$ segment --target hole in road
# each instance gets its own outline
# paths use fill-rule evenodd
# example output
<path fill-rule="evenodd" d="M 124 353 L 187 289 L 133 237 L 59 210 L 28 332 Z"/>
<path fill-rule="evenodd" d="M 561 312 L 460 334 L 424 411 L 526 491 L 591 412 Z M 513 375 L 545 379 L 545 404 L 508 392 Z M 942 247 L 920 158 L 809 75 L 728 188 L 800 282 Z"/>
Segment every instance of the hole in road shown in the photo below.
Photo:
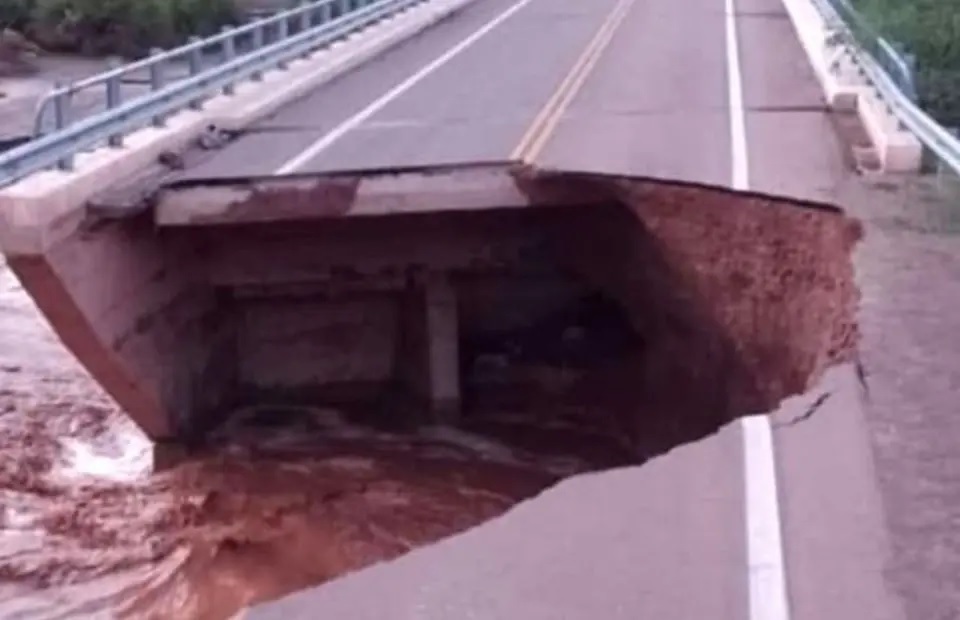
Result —
<path fill-rule="evenodd" d="M 850 256 L 859 233 L 855 224 L 835 210 L 719 190 L 644 182 L 617 186 L 610 199 L 581 206 L 496 209 L 248 225 L 169 228 L 158 235 L 141 221 L 112 221 L 87 232 L 87 237 L 134 234 L 139 226 L 155 244 L 149 262 L 200 257 L 182 296 L 164 302 L 162 320 L 140 321 L 136 339 L 115 341 L 118 356 L 179 341 L 180 361 L 165 378 L 170 394 L 192 397 L 196 426 L 210 426 L 222 409 L 232 411 L 197 454 L 140 484 L 83 487 L 45 521 L 74 552 L 60 548 L 46 560 L 60 580 L 94 589 L 102 567 L 83 562 L 92 548 L 111 554 L 110 578 L 136 588 L 138 595 L 121 603 L 130 614 L 228 618 L 241 607 L 340 576 L 474 527 L 575 473 L 640 463 L 711 434 L 740 415 L 770 410 L 783 398 L 802 391 L 830 365 L 850 358 L 856 345 L 856 294 Z M 147 273 L 174 288 L 178 270 Z M 178 610 L 163 607 L 176 589 Z M 114 610 L 121 602 L 99 598 L 97 603 Z M 270 208 L 300 208 L 304 201 L 294 201 Z"/>
<path fill-rule="evenodd" d="M 314 411 L 327 422 L 289 432 L 273 445 L 262 433 L 266 409 L 256 413 L 257 429 L 245 444 L 249 454 L 269 455 L 280 469 L 296 461 L 304 476 L 277 482 L 261 498 L 307 494 L 325 507 L 287 506 L 290 522 L 278 543 L 256 543 L 254 553 L 311 575 L 295 585 L 325 580 L 473 526 L 574 473 L 638 463 L 709 435 L 740 415 L 770 410 L 788 395 L 801 392 L 829 365 L 849 358 L 857 336 L 850 252 L 859 235 L 857 225 L 832 210 L 704 189 L 651 186 L 640 196 L 590 207 L 409 216 L 237 232 L 231 241 L 196 231 L 194 242 L 212 247 L 212 273 L 232 270 L 243 253 L 264 259 L 283 248 L 323 273 L 310 283 L 260 283 L 233 288 L 221 311 L 232 317 L 240 362 L 236 371 L 251 402 L 300 394 L 299 403 L 325 403 Z M 442 410 L 456 392 L 455 413 L 429 414 L 431 391 Z M 316 532 L 341 532 L 336 544 Z M 292 539 L 303 552 L 287 555 Z M 325 389 L 312 389 L 320 377 L 329 382 Z"/>

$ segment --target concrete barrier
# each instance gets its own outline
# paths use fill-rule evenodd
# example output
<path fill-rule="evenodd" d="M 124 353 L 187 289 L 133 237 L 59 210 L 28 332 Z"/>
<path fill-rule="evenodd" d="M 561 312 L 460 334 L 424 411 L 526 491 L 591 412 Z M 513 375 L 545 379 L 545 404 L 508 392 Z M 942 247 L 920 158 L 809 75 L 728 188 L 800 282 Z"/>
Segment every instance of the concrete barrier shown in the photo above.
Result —
<path fill-rule="evenodd" d="M 857 112 L 879 160 L 882 171 L 894 173 L 920 171 L 923 147 L 917 137 L 907 131 L 865 77 L 845 43 L 846 32 L 840 31 L 826 20 L 811 0 L 782 0 L 824 93 L 828 105 L 834 110 Z"/>

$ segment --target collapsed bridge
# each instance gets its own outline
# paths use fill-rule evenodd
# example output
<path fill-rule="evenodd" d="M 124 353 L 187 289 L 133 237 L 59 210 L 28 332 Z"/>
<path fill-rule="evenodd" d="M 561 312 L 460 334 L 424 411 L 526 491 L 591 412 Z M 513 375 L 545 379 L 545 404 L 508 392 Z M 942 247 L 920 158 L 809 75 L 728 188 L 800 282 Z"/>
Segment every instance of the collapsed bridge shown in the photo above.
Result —
<path fill-rule="evenodd" d="M 767 410 L 790 393 L 801 392 L 826 366 L 849 357 L 855 345 L 856 292 L 849 258 L 860 228 L 834 207 L 713 187 L 640 178 L 549 170 L 505 162 L 484 164 L 255 178 L 185 179 L 155 188 L 133 204 L 128 195 L 106 194 L 91 202 L 83 215 L 54 223 L 42 252 L 10 256 L 10 264 L 67 346 L 150 437 L 159 442 L 193 443 L 239 405 L 308 401 L 364 410 L 373 416 L 405 423 L 470 424 L 487 406 L 507 407 L 547 416 L 573 411 L 637 459 L 676 445 L 679 433 L 707 434 L 737 415 Z"/>

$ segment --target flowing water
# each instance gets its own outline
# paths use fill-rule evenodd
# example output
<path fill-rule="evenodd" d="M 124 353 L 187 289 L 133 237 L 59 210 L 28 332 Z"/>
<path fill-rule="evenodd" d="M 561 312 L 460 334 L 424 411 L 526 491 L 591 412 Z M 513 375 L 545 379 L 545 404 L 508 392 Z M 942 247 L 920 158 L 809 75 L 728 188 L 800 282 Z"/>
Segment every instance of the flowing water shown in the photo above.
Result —
<path fill-rule="evenodd" d="M 211 619 L 231 617 L 242 608 L 386 559 L 486 521 L 571 473 L 624 462 L 628 457 L 611 448 L 597 451 L 598 441 L 584 442 L 576 418 L 556 415 L 538 431 L 505 413 L 488 418 L 471 430 L 428 428 L 410 431 L 377 427 L 362 413 L 320 408 L 264 408 L 241 411 L 216 433 L 209 447 L 167 471 L 152 474 L 151 445 L 138 429 L 113 406 L 57 341 L 10 272 L 0 265 L 0 500 L 0 618 L 102 617 Z"/>

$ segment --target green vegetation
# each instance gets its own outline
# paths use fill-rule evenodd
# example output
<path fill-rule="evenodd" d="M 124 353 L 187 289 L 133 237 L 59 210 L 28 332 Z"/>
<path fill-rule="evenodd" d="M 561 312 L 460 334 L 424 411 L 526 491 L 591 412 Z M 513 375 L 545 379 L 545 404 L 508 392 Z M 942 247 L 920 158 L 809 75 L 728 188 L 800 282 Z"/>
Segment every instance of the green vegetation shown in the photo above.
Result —
<path fill-rule="evenodd" d="M 950 126 L 960 126 L 960 0 L 850 0 L 889 41 L 899 43 L 916 56 L 917 66 L 917 86 L 921 104 L 944 124 Z"/>
<path fill-rule="evenodd" d="M 201 36 L 213 33 L 223 25 L 237 22 L 238 12 L 233 0 L 0 0 L 0 27 L 6 26 L 21 30 L 47 50 L 91 54 L 104 54 L 113 53 L 131 56 L 142 54 L 154 46 L 168 47 L 181 42 L 191 35 Z"/>
<path fill-rule="evenodd" d="M 32 0 L 0 0 L 0 31 L 4 28 L 10 28 L 19 29 L 23 27 L 29 19 L 30 9 L 33 3 Z"/>

